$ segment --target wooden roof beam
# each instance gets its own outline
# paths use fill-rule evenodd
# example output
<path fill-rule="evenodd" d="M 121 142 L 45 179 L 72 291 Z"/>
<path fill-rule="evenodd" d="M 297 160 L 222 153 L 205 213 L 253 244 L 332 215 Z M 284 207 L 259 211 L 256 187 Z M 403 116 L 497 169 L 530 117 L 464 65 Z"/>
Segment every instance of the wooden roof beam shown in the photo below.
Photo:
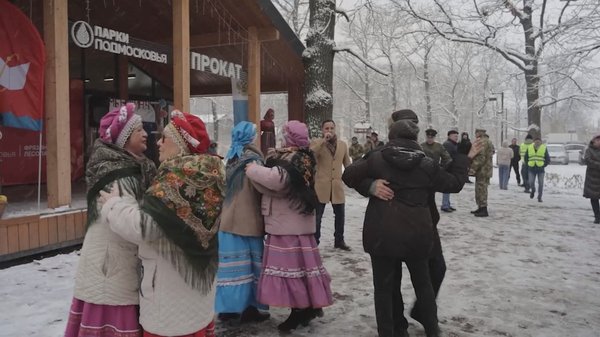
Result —
<path fill-rule="evenodd" d="M 190 48 L 201 48 L 234 45 L 242 44 L 248 42 L 248 36 L 247 32 L 229 34 L 225 31 L 220 33 L 210 33 L 194 35 L 190 36 Z M 275 41 L 280 39 L 280 34 L 278 30 L 274 28 L 262 28 L 257 30 L 257 36 L 259 41 L 262 42 Z"/>

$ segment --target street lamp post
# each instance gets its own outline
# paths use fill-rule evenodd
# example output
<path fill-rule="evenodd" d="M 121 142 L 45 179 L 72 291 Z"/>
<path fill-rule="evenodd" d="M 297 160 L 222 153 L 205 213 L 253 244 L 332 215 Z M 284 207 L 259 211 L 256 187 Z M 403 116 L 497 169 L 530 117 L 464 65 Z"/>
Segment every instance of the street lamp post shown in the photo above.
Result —
<path fill-rule="evenodd" d="M 493 95 L 500 95 L 500 100 L 501 110 L 500 112 L 502 115 L 500 119 L 500 143 L 502 144 L 504 140 L 505 136 L 506 118 L 506 112 L 504 109 L 504 91 L 500 92 L 492 92 Z M 497 97 L 491 97 L 487 99 L 490 101 L 497 101 Z"/>

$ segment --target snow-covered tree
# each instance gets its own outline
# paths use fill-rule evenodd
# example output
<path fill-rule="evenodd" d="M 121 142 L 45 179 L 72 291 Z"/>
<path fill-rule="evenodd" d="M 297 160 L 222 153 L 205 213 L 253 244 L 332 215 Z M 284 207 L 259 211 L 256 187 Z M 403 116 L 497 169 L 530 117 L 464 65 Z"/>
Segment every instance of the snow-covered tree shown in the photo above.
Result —
<path fill-rule="evenodd" d="M 458 1 L 454 0 L 390 0 L 400 8 L 426 23 L 439 35 L 451 41 L 473 44 L 486 47 L 498 53 L 506 60 L 521 71 L 526 85 L 527 108 L 529 128 L 535 133 L 541 132 L 541 109 L 564 100 L 563 96 L 553 97 L 541 95 L 541 87 L 549 73 L 563 74 L 565 68 L 576 67 L 579 72 L 584 72 L 588 63 L 600 50 L 600 4 L 598 0 L 557 1 L 539 0 L 523 0 L 519 3 L 513 0 Z M 580 91 L 574 95 L 569 95 L 569 99 L 589 98 L 593 93 L 580 86 Z"/>

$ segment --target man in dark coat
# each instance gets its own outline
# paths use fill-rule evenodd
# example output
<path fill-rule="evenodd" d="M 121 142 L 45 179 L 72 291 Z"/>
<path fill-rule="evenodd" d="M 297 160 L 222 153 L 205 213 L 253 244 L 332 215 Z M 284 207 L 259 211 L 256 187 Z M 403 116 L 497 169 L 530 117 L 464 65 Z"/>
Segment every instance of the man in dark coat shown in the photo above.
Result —
<path fill-rule="evenodd" d="M 431 258 L 432 250 L 441 250 L 432 215 L 437 212 L 433 198 L 434 191 L 458 193 L 462 188 L 467 177 L 468 157 L 460 154 L 445 171 L 424 154 L 417 142 L 418 126 L 418 116 L 411 110 L 399 110 L 392 115 L 393 123 L 390 128 L 389 143 L 383 147 L 373 151 L 347 168 L 342 178 L 347 185 L 370 198 L 365 215 L 363 234 L 363 242 L 364 250 L 371 255 L 375 293 L 375 306 L 379 337 L 407 336 L 408 323 L 403 314 L 403 303 L 400 291 L 402 261 L 408 266 L 419 303 L 418 314 L 428 337 L 439 336 L 435 298 L 435 293 L 428 270 L 428 263 Z"/>
<path fill-rule="evenodd" d="M 458 131 L 454 130 L 450 130 L 447 134 L 447 140 L 443 144 L 443 146 L 449 155 L 452 160 L 455 158 L 458 153 Z M 445 212 L 452 212 L 457 210 L 452 207 L 450 199 L 450 193 L 444 193 L 442 199 L 442 203 L 441 210 Z"/>
<path fill-rule="evenodd" d="M 508 146 L 513 150 L 513 157 L 511 160 L 511 168 L 514 170 L 516 177 L 518 185 L 521 186 L 521 178 L 519 170 L 519 163 L 521 159 L 520 154 L 520 147 L 517 143 L 517 139 L 513 138 L 511 143 L 512 144 Z M 509 173 L 510 175 L 510 171 L 509 169 Z"/>
<path fill-rule="evenodd" d="M 457 148 L 458 153 L 464 154 L 467 155 L 471 149 L 472 145 L 471 140 L 470 142 L 469 134 L 466 132 L 462 132 L 460 142 L 458 143 Z M 468 178 L 467 183 L 473 183 Z"/>

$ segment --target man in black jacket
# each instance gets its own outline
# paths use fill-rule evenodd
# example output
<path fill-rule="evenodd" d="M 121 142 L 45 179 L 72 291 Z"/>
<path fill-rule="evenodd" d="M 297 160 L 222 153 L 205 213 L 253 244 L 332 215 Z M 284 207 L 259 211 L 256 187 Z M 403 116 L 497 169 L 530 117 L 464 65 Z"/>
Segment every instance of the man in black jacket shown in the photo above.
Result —
<path fill-rule="evenodd" d="M 449 155 L 452 161 L 458 152 L 458 131 L 454 130 L 450 130 L 447 134 L 447 140 L 443 144 L 443 146 Z M 450 193 L 443 193 L 441 210 L 445 212 L 452 212 L 457 210 L 452 207 L 450 199 Z"/>
<path fill-rule="evenodd" d="M 469 134 L 467 132 L 463 132 L 461 135 L 460 141 L 457 146 L 457 150 L 459 154 L 460 153 L 467 155 L 471 149 L 472 145 L 472 144 L 469 138 Z M 466 183 L 471 183 L 473 182 L 468 179 L 467 179 Z"/>
<path fill-rule="evenodd" d="M 511 160 L 511 166 L 515 173 L 518 185 L 521 186 L 521 179 L 519 167 L 519 163 L 521 159 L 520 154 L 520 147 L 517 143 L 517 139 L 513 137 L 511 144 L 509 146 L 513 151 L 514 154 L 512 159 Z M 510 175 L 510 171 L 509 169 L 509 173 Z"/>
<path fill-rule="evenodd" d="M 418 310 L 419 321 L 424 325 L 427 337 L 439 336 L 435 298 L 436 291 L 432 285 L 433 271 L 430 277 L 429 270 L 432 259 L 441 257 L 444 269 L 441 276 L 445 270 L 439 237 L 434 224 L 439 218 L 433 197 L 435 191 L 457 193 L 462 189 L 467 176 L 468 158 L 464 155 L 458 155 L 451 165 L 445 171 L 425 155 L 416 141 L 418 132 L 418 117 L 412 110 L 399 110 L 392 115 L 393 123 L 390 128 L 389 143 L 383 147 L 372 152 L 347 168 L 342 178 L 347 185 L 370 199 L 366 210 L 363 232 L 363 246 L 365 251 L 371 255 L 375 293 L 375 306 L 379 337 L 407 336 L 408 323 L 403 314 L 403 303 L 400 288 L 403 261 L 408 267 L 419 304 Z"/>

